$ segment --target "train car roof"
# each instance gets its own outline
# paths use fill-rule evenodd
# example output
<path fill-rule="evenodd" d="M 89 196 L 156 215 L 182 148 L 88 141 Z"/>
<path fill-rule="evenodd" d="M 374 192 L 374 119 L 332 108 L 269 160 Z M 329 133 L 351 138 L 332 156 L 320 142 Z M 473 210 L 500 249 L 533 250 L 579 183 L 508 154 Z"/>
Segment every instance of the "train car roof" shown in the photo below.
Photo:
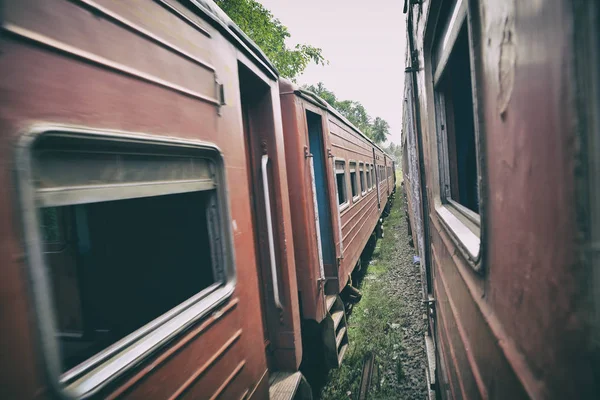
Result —
<path fill-rule="evenodd" d="M 237 46 L 241 50 L 254 59 L 261 68 L 275 79 L 279 78 L 279 73 L 275 67 L 264 53 L 231 19 L 213 0 L 189 0 L 185 2 L 189 4 L 191 10 L 207 18 L 208 22 L 210 23 Z"/>
<path fill-rule="evenodd" d="M 289 87 L 289 91 L 293 92 L 321 108 L 325 109 L 333 114 L 350 127 L 388 157 L 392 159 L 390 155 L 382 149 L 371 139 L 362 132 L 347 119 L 336 109 L 317 95 L 301 88 L 287 79 L 279 78 L 279 73 L 276 68 L 256 43 L 253 42 L 213 0 L 189 0 L 195 11 L 206 17 L 211 24 L 234 43 L 239 48 L 254 59 L 259 65 L 275 79 L 280 79 L 284 85 Z"/>
<path fill-rule="evenodd" d="M 284 78 L 280 78 L 280 83 L 283 83 L 284 89 L 280 94 L 293 93 L 299 96 L 317 106 L 333 114 L 374 146 L 388 157 L 388 158 L 393 159 L 392 157 L 370 138 L 361 131 L 336 109 L 316 94 L 310 91 L 303 89 L 289 80 Z"/>

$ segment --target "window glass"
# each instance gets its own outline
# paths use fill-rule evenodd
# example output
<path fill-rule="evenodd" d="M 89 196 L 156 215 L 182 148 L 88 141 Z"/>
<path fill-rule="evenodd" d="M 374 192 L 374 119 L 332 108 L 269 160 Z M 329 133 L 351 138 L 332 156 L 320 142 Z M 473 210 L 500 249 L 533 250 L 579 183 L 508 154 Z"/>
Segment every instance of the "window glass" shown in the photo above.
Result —
<path fill-rule="evenodd" d="M 370 167 L 368 164 L 365 166 L 366 170 L 366 184 L 368 189 L 372 188 L 371 187 L 371 178 Z"/>
<path fill-rule="evenodd" d="M 345 204 L 348 200 L 347 196 L 346 183 L 346 179 L 345 162 L 339 160 L 335 162 L 335 168 L 337 189 L 338 199 L 338 204 L 341 205 Z"/>

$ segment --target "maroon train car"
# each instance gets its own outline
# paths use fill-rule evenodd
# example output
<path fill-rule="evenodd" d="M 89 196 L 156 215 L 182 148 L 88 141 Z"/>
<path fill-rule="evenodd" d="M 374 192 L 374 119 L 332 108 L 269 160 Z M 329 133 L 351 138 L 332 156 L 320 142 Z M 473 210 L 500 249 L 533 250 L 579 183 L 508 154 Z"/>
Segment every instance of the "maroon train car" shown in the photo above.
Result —
<path fill-rule="evenodd" d="M 393 165 L 389 157 L 377 146 L 324 101 L 312 93 L 301 89 L 288 81 L 280 79 L 280 90 L 283 126 L 285 139 L 290 205 L 292 211 L 292 221 L 299 296 L 304 324 L 303 337 L 310 336 L 308 320 L 320 324 L 318 330 L 325 347 L 325 355 L 330 366 L 339 366 L 347 346 L 347 336 L 344 307 L 339 295 L 346 286 L 351 284 L 351 274 L 360 264 L 361 254 L 370 240 L 374 240 L 374 230 L 380 225 L 382 214 L 394 189 Z"/>
<path fill-rule="evenodd" d="M 3 332 L 0 342 L 0 397 L 5 399 L 76 398 L 121 398 L 266 399 L 285 378 L 284 386 L 301 386 L 302 376 L 297 372 L 302 356 L 296 276 L 277 73 L 266 58 L 211 1 L 22 0 L 0 2 L 0 160 L 0 267 L 0 319 Z"/>
<path fill-rule="evenodd" d="M 536 1 L 450 0 L 439 2 L 407 2 L 407 42 L 403 141 L 405 185 L 414 242 L 420 254 L 429 327 L 426 340 L 430 364 L 428 375 L 432 395 L 447 399 L 538 399 L 599 398 L 600 358 L 600 265 L 599 261 L 600 191 L 600 8 L 597 1 L 540 0 Z"/>

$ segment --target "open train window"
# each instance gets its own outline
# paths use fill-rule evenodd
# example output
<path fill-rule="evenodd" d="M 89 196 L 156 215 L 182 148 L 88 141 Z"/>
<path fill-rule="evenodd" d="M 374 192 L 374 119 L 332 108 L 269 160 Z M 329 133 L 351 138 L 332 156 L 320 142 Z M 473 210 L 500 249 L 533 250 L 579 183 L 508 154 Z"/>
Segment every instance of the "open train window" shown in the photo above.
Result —
<path fill-rule="evenodd" d="M 366 187 L 365 177 L 364 164 L 361 162 L 359 165 L 359 173 L 361 192 L 363 194 L 365 194 L 367 190 Z"/>
<path fill-rule="evenodd" d="M 371 188 L 375 187 L 376 183 L 376 176 L 374 168 L 374 167 L 371 163 Z"/>
<path fill-rule="evenodd" d="M 350 178 L 352 197 L 353 201 L 354 201 L 358 200 L 359 196 L 358 186 L 357 175 L 357 166 L 356 162 L 350 161 L 349 166 L 350 174 Z"/>
<path fill-rule="evenodd" d="M 346 176 L 345 161 L 341 160 L 335 160 L 335 169 L 337 190 L 338 200 L 338 204 L 342 210 L 344 208 L 349 204 L 347 192 L 346 181 Z"/>
<path fill-rule="evenodd" d="M 366 164 L 365 167 L 366 178 L 366 182 L 367 190 L 370 191 L 371 189 L 371 169 L 369 164 Z"/>
<path fill-rule="evenodd" d="M 446 3 L 443 13 L 445 20 L 438 24 L 444 28 L 437 34 L 433 45 L 432 60 L 433 65 L 438 152 L 440 171 L 440 198 L 445 207 L 441 211 L 450 227 L 455 221 L 469 229 L 459 227 L 451 228 L 454 232 L 470 232 L 462 235 L 460 239 L 468 250 L 472 257 L 476 257 L 479 251 L 480 219 L 479 212 L 479 174 L 475 107 L 473 93 L 473 83 L 467 15 L 467 0 L 459 0 L 451 4 Z"/>
<path fill-rule="evenodd" d="M 151 353 L 175 335 L 209 312 L 233 292 L 234 274 L 221 156 L 215 148 L 189 143 L 162 142 L 134 136 L 108 136 L 101 133 L 61 130 L 42 132 L 25 151 L 23 159 L 30 161 L 22 175 L 25 229 L 37 307 L 45 344 L 56 338 L 57 343 L 45 349 L 49 365 L 58 380 L 70 392 L 79 396 L 96 389 Z"/>

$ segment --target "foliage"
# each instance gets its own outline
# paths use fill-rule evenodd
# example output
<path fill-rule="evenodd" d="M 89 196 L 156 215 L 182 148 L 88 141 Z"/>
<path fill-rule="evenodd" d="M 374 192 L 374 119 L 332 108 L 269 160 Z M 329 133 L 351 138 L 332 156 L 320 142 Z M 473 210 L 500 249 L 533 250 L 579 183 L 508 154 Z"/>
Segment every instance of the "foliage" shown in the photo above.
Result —
<path fill-rule="evenodd" d="M 366 135 L 378 144 L 385 142 L 389 133 L 389 123 L 378 116 L 373 120 L 368 114 L 364 106 L 359 101 L 346 100 L 340 101 L 333 92 L 325 88 L 324 83 L 320 82 L 316 85 L 305 85 L 303 88 L 312 92 L 318 95 L 335 108 L 346 118 Z"/>
<path fill-rule="evenodd" d="M 308 90 L 316 94 L 332 106 L 336 108 L 337 102 L 337 97 L 333 92 L 326 89 L 323 83 L 319 82 L 316 86 L 312 85 L 304 85 L 302 89 Z"/>
<path fill-rule="evenodd" d="M 305 44 L 298 44 L 292 50 L 286 46 L 285 41 L 290 35 L 288 29 L 268 10 L 254 0 L 216 0 L 217 5 L 256 43 L 273 63 L 278 70 L 281 76 L 289 78 L 293 80 L 304 71 L 308 64 L 312 62 L 316 64 L 325 65 L 326 61 L 320 48 Z"/>
<path fill-rule="evenodd" d="M 386 138 L 389 133 L 389 126 L 388 122 L 379 117 L 376 117 L 373 123 L 372 130 L 372 134 L 374 142 L 380 143 L 385 142 Z"/>
<path fill-rule="evenodd" d="M 387 153 L 394 157 L 398 163 L 400 163 L 402 159 L 402 149 L 400 145 L 396 145 L 392 141 L 388 147 L 384 149 Z"/>

